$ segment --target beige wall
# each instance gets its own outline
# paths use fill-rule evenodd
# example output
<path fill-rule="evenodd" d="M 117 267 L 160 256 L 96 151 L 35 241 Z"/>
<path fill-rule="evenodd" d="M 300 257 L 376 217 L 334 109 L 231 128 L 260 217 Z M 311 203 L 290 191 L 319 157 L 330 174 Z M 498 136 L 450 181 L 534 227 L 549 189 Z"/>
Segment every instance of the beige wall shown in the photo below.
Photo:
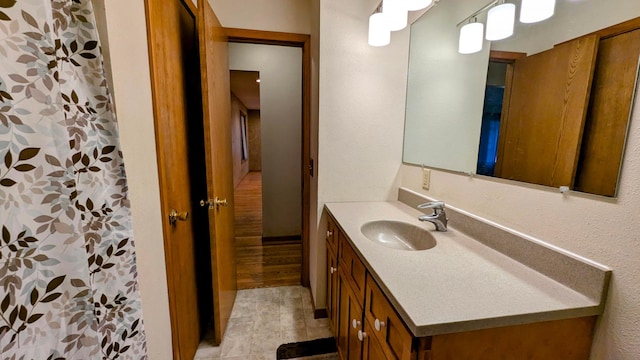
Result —
<path fill-rule="evenodd" d="M 249 159 L 242 160 L 241 126 L 241 114 L 248 116 L 246 107 L 236 95 L 232 93 L 231 96 L 231 126 L 233 169 L 233 178 L 234 188 L 237 187 L 240 182 L 249 171 Z M 247 128 L 247 142 L 249 139 Z M 247 126 L 248 124 L 248 118 L 247 120 Z"/>
<path fill-rule="evenodd" d="M 310 0 L 209 0 L 221 23 L 226 27 L 271 31 L 310 34 L 310 24 L 309 20 L 310 12 Z"/>
<path fill-rule="evenodd" d="M 335 201 L 364 201 L 397 199 L 398 174 L 401 164 L 409 34 L 408 30 L 393 34 L 391 46 L 379 48 L 370 47 L 367 42 L 368 17 L 377 5 L 375 1 L 363 0 L 322 0 L 320 5 L 319 128 L 318 181 L 318 218 L 314 219 L 319 229 L 310 246 L 312 250 L 310 272 L 315 305 L 320 308 L 325 307 L 325 249 L 324 234 L 326 226 L 322 211 L 324 203 Z"/>
<path fill-rule="evenodd" d="M 122 147 L 128 179 L 141 296 L 144 323 L 146 332 L 149 358 L 155 360 L 172 359 L 171 339 L 163 237 L 161 220 L 163 219 L 160 208 L 159 183 L 157 170 L 156 149 L 148 57 L 144 1 L 106 0 L 103 2 L 105 19 L 99 31 L 108 38 L 108 58 L 112 73 L 114 93 Z"/>

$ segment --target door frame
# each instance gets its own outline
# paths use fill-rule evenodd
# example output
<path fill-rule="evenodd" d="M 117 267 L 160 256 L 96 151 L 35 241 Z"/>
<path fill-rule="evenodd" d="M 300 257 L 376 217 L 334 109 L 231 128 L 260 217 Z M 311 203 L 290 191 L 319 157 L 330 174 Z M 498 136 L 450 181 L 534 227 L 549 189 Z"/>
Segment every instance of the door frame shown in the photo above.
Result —
<path fill-rule="evenodd" d="M 311 156 L 311 54 L 310 35 L 304 34 L 265 31 L 231 28 L 224 28 L 228 38 L 228 42 L 297 47 L 302 49 L 302 155 L 301 159 L 302 165 L 302 243 L 301 284 L 306 287 L 310 287 L 309 274 L 309 262 L 310 250 L 309 246 L 310 228 L 311 178 L 314 167 Z"/>

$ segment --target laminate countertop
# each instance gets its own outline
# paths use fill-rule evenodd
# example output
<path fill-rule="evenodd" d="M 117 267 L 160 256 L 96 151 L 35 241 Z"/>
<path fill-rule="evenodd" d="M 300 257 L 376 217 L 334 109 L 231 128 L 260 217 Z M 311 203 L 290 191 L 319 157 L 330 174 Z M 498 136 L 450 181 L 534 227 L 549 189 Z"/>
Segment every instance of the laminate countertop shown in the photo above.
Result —
<path fill-rule="evenodd" d="M 451 221 L 448 232 L 436 232 L 432 223 L 421 223 L 417 219 L 421 212 L 400 202 L 350 202 L 346 203 L 328 203 L 325 207 L 361 258 L 376 281 L 413 334 L 417 337 L 545 321 L 597 315 L 602 313 L 604 295 L 586 294 L 554 279 L 457 230 L 455 222 Z M 367 239 L 361 232 L 361 228 L 365 223 L 377 220 L 393 220 L 409 223 L 432 231 L 438 245 L 431 249 L 420 251 L 407 251 L 391 249 Z M 585 279 L 574 279 L 574 284 L 583 281 L 603 281 L 607 284 L 594 284 L 605 291 L 608 283 L 608 269 L 596 266 L 595 273 L 606 273 L 598 278 L 587 274 Z M 533 250 L 531 256 L 537 256 Z"/>

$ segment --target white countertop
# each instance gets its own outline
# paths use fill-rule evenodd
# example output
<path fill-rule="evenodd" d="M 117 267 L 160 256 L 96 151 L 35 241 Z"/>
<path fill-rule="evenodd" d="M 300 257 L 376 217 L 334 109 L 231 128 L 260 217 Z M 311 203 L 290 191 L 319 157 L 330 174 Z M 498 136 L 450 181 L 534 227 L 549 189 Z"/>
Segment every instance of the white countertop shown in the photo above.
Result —
<path fill-rule="evenodd" d="M 421 223 L 417 219 L 422 213 L 400 202 L 355 202 L 351 203 L 327 203 L 326 207 L 363 261 L 413 334 L 418 337 L 495 327 L 594 315 L 600 314 L 601 309 L 596 301 L 490 248 L 455 230 L 455 223 L 450 223 L 448 232 L 436 232 L 432 223 Z M 369 240 L 360 231 L 362 224 L 375 220 L 393 220 L 405 222 L 431 230 L 438 243 L 434 248 L 422 251 L 406 251 L 391 249 Z"/>

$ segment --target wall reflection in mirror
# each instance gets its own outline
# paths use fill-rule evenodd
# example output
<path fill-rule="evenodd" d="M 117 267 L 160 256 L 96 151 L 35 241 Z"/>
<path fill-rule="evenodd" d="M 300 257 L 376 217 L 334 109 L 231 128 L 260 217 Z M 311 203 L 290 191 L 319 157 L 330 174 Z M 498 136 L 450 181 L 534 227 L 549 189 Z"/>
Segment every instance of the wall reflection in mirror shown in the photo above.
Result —
<path fill-rule="evenodd" d="M 487 4 L 487 0 L 442 0 L 412 25 L 403 162 L 449 170 L 490 176 L 555 187 L 567 186 L 572 190 L 607 196 L 615 196 L 637 81 L 640 50 L 640 6 L 636 0 L 557 0 L 554 16 L 539 23 L 525 24 L 516 21 L 514 35 L 504 40 L 490 42 L 485 40 L 480 52 L 465 55 L 458 53 L 459 23 Z M 486 12 L 477 16 L 477 22 L 486 22 Z M 520 9 L 520 0 L 508 0 Z"/>

